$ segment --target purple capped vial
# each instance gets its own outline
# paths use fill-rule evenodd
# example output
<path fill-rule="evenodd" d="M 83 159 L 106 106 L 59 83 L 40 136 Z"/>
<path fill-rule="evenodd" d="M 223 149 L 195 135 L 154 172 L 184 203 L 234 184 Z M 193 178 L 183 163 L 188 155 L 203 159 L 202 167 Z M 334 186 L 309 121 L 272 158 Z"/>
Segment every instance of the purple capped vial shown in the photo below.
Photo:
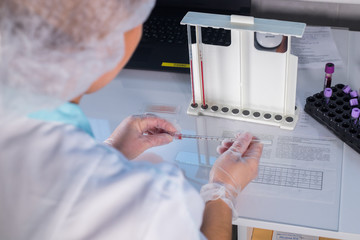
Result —
<path fill-rule="evenodd" d="M 356 98 L 352 98 L 354 99 L 350 99 L 350 100 L 349 103 L 350 101 L 350 106 L 357 106 L 358 104 L 358 99 Z"/>
<path fill-rule="evenodd" d="M 358 122 L 358 119 L 360 115 L 360 109 L 358 108 L 353 108 L 351 113 L 351 117 L 353 125 L 356 126 Z"/>
<path fill-rule="evenodd" d="M 346 85 L 347 86 L 344 86 L 342 90 L 343 90 L 344 93 L 349 94 L 351 90 L 350 86 Z"/>
<path fill-rule="evenodd" d="M 356 90 L 354 90 L 350 92 L 350 96 L 353 98 L 357 98 L 358 96 L 358 94 Z"/>
<path fill-rule="evenodd" d="M 325 66 L 325 75 L 324 86 L 324 90 L 325 88 L 329 88 L 331 87 L 332 75 L 334 72 L 334 64 L 332 63 L 327 63 Z"/>
<path fill-rule="evenodd" d="M 325 88 L 324 91 L 324 95 L 326 104 L 328 104 L 331 96 L 332 96 L 332 89 L 330 88 Z"/>

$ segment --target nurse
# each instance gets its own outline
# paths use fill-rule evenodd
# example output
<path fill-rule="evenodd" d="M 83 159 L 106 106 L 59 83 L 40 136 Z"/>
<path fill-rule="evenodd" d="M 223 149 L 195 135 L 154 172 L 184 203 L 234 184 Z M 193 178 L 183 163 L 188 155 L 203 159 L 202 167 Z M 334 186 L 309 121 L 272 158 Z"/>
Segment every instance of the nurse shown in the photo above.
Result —
<path fill-rule="evenodd" d="M 178 131 L 170 122 L 152 115 L 132 116 L 124 120 L 104 143 L 98 143 L 93 139 L 90 124 L 77 104 L 84 95 L 98 90 L 110 82 L 124 66 L 134 51 L 141 37 L 142 25 L 153 7 L 153 0 L 62 0 L 3 0 L 0 5 L 0 25 L 1 29 L 0 66 L 0 239 L 146 239 L 231 239 L 231 218 L 236 216 L 236 199 L 244 187 L 256 176 L 258 164 L 262 151 L 262 144 L 251 143 L 252 135 L 248 133 L 239 134 L 235 142 L 225 141 L 218 148 L 219 156 L 211 171 L 208 184 L 202 187 L 200 194 L 188 183 L 179 169 L 171 164 L 130 161 L 151 147 L 170 143 L 172 139 L 171 133 Z"/>

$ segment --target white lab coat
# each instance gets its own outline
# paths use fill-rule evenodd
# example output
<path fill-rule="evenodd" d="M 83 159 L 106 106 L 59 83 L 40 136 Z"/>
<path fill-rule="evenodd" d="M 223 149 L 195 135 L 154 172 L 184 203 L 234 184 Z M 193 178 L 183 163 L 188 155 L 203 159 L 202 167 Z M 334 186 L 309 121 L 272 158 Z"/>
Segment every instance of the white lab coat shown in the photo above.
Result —
<path fill-rule="evenodd" d="M 90 136 L 70 125 L 46 122 L 31 119 L 19 119 L 10 123 L 0 123 L 0 240 L 24 239 L 31 240 L 102 239 L 157 239 L 205 239 L 200 230 L 204 204 L 198 193 L 191 187 L 177 167 L 168 163 L 155 164 L 128 161 L 117 151 L 105 145 L 97 143 Z"/>

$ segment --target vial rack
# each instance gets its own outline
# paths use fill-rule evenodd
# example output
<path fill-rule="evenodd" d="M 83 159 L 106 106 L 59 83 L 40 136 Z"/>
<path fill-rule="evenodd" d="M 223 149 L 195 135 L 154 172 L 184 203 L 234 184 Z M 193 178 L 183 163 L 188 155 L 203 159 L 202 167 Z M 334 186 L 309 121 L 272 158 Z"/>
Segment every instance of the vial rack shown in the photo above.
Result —
<path fill-rule="evenodd" d="M 351 117 L 351 112 L 353 108 L 359 106 L 350 106 L 349 102 L 351 98 L 350 94 L 343 91 L 344 85 L 342 84 L 338 84 L 333 87 L 331 87 L 333 94 L 327 102 L 322 91 L 307 98 L 304 110 L 317 121 L 325 126 L 330 130 L 338 137 L 356 151 L 360 154 L 360 129 L 358 124 L 355 126 L 353 125 Z"/>
<path fill-rule="evenodd" d="M 181 25 L 187 25 L 190 69 L 192 93 L 192 100 L 186 112 L 191 115 L 202 116 L 202 115 L 267 124 L 290 130 L 295 128 L 299 112 L 295 107 L 298 58 L 291 54 L 291 37 L 302 37 L 306 25 L 303 23 L 256 18 L 249 16 L 212 14 L 195 12 L 188 12 L 181 21 Z M 202 31 L 205 28 L 230 30 L 231 42 L 230 46 L 221 46 L 204 43 L 202 39 Z M 281 38 L 281 45 L 287 46 L 281 51 L 277 51 L 274 47 L 260 46 L 257 36 L 263 34 Z"/>

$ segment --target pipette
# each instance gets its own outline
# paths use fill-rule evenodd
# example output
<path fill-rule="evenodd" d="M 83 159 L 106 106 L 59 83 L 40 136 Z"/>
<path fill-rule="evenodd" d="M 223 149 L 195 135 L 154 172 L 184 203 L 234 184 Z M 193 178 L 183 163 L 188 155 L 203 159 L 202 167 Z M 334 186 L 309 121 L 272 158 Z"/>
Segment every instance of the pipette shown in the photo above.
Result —
<path fill-rule="evenodd" d="M 174 134 L 173 135 L 174 139 L 179 140 L 186 138 L 202 140 L 203 140 L 222 141 L 226 139 L 233 141 L 235 141 L 236 138 L 232 137 L 222 137 L 214 136 L 200 135 L 184 134 L 180 133 L 176 133 Z M 267 140 L 253 139 L 252 142 L 254 142 L 261 143 L 265 145 L 269 145 L 273 143 L 272 142 L 271 140 Z"/>
<path fill-rule="evenodd" d="M 191 29 L 191 26 L 189 25 L 187 25 L 187 29 L 188 43 L 189 54 L 190 66 L 191 86 L 192 92 L 192 102 L 191 106 L 195 108 L 197 107 L 197 104 L 195 100 L 195 96 L 194 81 L 193 64 L 192 47 Z"/>
<path fill-rule="evenodd" d="M 196 38 L 196 42 L 198 53 L 198 62 L 200 63 L 199 68 L 200 75 L 201 79 L 200 83 L 201 95 L 202 102 L 201 107 L 203 109 L 207 109 L 208 107 L 205 100 L 205 86 L 204 81 L 203 62 L 203 52 L 202 33 L 201 28 L 200 26 L 196 26 L 195 29 Z"/>

